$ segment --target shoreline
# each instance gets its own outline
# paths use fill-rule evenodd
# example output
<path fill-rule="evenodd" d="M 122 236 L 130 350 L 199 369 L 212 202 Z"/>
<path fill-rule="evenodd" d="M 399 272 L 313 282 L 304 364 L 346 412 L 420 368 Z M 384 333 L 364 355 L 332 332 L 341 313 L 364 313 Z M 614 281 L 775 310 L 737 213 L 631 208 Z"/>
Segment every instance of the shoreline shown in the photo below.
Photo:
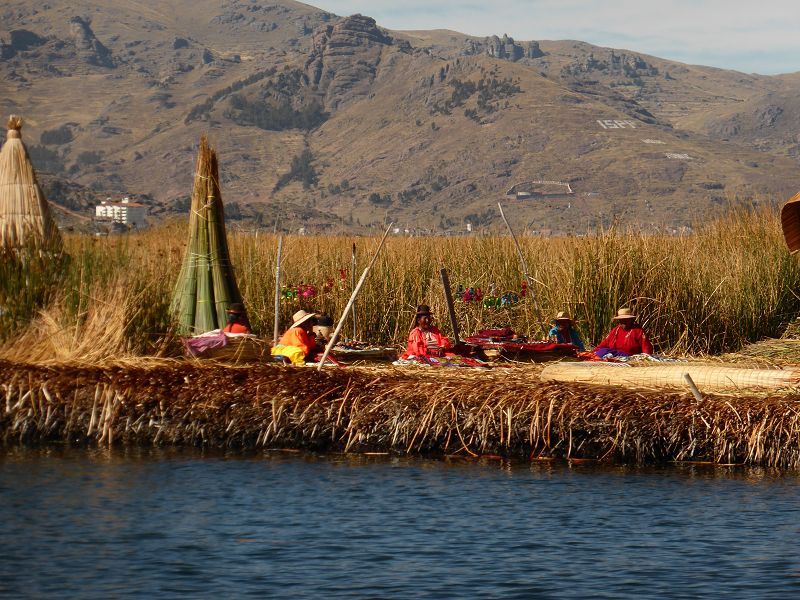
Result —
<path fill-rule="evenodd" d="M 699 402 L 687 391 L 624 390 L 579 384 L 540 382 L 540 366 L 487 371 L 369 367 L 323 370 L 262 365 L 233 367 L 217 363 L 145 359 L 94 366 L 75 364 L 26 364 L 0 360 L 0 441 L 4 444 L 63 442 L 103 446 L 140 445 L 248 449 L 280 448 L 317 451 L 390 452 L 402 455 L 434 455 L 493 456 L 530 459 L 589 459 L 631 464 L 691 461 L 794 469 L 800 467 L 800 397 L 796 393 L 752 396 L 708 395 Z"/>

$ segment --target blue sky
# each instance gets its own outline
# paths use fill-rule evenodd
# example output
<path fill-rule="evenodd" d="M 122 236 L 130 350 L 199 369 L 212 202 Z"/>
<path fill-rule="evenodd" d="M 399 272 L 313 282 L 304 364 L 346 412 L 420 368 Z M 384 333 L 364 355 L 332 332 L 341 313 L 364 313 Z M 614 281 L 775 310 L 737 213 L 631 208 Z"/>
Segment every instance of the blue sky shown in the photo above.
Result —
<path fill-rule="evenodd" d="M 713 66 L 750 73 L 773 74 L 800 71 L 800 2 L 796 0 L 595 0 L 402 0 L 305 0 L 311 4 L 339 15 L 359 13 L 374 17 L 382 27 L 398 30 L 431 29 L 445 28 L 479 36 L 507 33 L 518 40 L 548 40 L 575 39 L 598 45 L 632 50 L 680 62 Z"/>

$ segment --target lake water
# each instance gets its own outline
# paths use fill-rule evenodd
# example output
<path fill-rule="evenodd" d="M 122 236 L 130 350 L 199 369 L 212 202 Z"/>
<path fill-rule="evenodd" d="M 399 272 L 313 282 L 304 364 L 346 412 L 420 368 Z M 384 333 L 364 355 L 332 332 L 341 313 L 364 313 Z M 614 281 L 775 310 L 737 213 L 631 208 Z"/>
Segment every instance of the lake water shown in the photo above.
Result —
<path fill-rule="evenodd" d="M 698 466 L 641 469 L 583 464 L 409 459 L 288 454 L 220 454 L 164 450 L 93 451 L 46 448 L 0 450 L 0 596 L 11 597 L 149 598 L 154 597 L 557 598 L 723 597 L 800 598 L 800 477 L 759 470 Z"/>

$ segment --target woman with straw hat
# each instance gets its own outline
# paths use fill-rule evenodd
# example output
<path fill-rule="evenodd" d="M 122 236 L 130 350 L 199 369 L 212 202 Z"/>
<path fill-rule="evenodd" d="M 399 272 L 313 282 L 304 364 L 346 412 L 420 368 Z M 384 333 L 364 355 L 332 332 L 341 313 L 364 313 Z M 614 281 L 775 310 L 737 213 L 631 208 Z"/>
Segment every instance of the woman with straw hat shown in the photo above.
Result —
<path fill-rule="evenodd" d="M 299 310 L 293 314 L 293 324 L 283 335 L 276 346 L 271 349 L 271 355 L 278 357 L 283 357 L 293 364 L 304 364 L 306 360 L 316 349 L 316 338 L 313 333 L 313 328 L 316 323 L 317 314 Z"/>
<path fill-rule="evenodd" d="M 433 325 L 433 316 L 428 305 L 419 305 L 416 311 L 414 328 L 410 331 L 407 349 L 401 358 L 406 359 L 413 356 L 418 357 L 444 356 L 446 350 L 453 348 L 450 340 L 442 334 L 438 328 Z"/>
<path fill-rule="evenodd" d="M 599 358 L 612 357 L 625 357 L 637 354 L 653 354 L 653 347 L 642 327 L 636 321 L 636 316 L 630 308 L 619 308 L 617 315 L 612 319 L 619 322 L 602 341 L 595 347 L 594 352 Z"/>
<path fill-rule="evenodd" d="M 549 340 L 554 343 L 565 344 L 571 344 L 577 347 L 580 352 L 585 351 L 585 347 L 579 332 L 574 328 L 574 324 L 569 314 L 564 311 L 560 311 L 552 321 L 554 325 L 548 333 Z"/>

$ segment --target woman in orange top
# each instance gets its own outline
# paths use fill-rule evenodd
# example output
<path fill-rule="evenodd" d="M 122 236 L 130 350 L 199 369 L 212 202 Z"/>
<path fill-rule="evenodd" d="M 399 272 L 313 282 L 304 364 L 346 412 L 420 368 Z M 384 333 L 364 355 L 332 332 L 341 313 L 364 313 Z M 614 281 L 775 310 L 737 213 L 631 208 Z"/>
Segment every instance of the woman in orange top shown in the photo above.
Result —
<path fill-rule="evenodd" d="M 233 303 L 226 309 L 227 323 L 223 330 L 225 333 L 244 334 L 250 334 L 251 330 L 244 306 L 242 303 Z"/>
<path fill-rule="evenodd" d="M 444 356 L 446 350 L 451 349 L 452 345 L 449 339 L 441 334 L 440 330 L 433 325 L 433 317 L 428 305 L 419 305 L 415 317 L 415 327 L 410 331 L 407 349 L 401 358 L 406 359 L 410 356 L 424 357 L 435 356 Z"/>
<path fill-rule="evenodd" d="M 313 328 L 316 323 L 316 314 L 307 312 L 302 309 L 293 314 L 293 324 L 283 335 L 276 346 L 271 349 L 272 356 L 282 356 L 289 359 L 294 364 L 302 364 L 316 349 L 316 338 L 313 332 Z"/>

